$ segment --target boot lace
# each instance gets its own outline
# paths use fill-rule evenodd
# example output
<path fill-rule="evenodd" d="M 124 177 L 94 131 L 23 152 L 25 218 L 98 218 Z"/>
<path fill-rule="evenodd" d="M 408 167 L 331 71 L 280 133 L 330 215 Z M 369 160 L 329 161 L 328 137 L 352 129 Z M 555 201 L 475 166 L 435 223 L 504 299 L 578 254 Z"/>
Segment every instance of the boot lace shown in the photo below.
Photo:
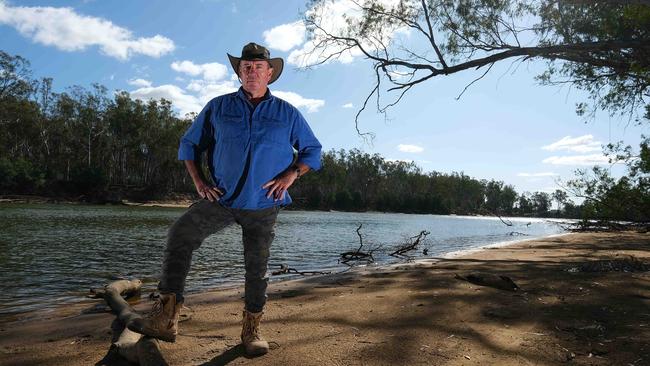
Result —
<path fill-rule="evenodd" d="M 152 318 L 156 317 L 162 313 L 163 311 L 163 303 L 160 295 L 157 295 L 153 297 L 155 300 L 150 311 L 146 316 L 146 318 Z"/>
<path fill-rule="evenodd" d="M 260 340 L 259 329 L 259 323 L 258 325 L 255 318 L 251 316 L 247 316 L 244 322 L 244 333 L 249 340 Z"/>

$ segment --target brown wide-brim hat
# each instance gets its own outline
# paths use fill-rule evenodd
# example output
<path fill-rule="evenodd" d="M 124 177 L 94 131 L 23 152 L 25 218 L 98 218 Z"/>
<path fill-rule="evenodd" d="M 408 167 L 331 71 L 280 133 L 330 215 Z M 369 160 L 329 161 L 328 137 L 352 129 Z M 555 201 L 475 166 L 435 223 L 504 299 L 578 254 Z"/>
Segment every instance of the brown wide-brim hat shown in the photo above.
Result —
<path fill-rule="evenodd" d="M 251 42 L 243 47 L 241 57 L 237 57 L 227 54 L 232 67 L 239 78 L 239 64 L 241 60 L 265 60 L 269 62 L 273 70 L 269 83 L 270 84 L 278 79 L 283 70 L 284 63 L 282 58 L 270 58 L 270 53 L 268 49 L 260 45 Z"/>

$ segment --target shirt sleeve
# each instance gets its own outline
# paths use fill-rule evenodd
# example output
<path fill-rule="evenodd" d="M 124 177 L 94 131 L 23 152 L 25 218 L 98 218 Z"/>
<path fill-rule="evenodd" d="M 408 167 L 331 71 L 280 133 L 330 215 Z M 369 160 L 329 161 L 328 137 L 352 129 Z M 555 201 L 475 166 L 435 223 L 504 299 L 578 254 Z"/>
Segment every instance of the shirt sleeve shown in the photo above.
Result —
<path fill-rule="evenodd" d="M 319 170 L 321 167 L 321 153 L 322 147 L 320 143 L 314 135 L 311 129 L 302 115 L 296 109 L 295 114 L 296 115 L 291 135 L 291 144 L 298 152 L 297 161 L 306 164 L 313 170 Z"/>
<path fill-rule="evenodd" d="M 211 119 L 213 105 L 211 100 L 203 109 L 196 118 L 182 137 L 180 141 L 180 144 L 178 152 L 178 160 L 198 160 L 202 154 L 213 141 L 214 137 L 214 131 Z"/>

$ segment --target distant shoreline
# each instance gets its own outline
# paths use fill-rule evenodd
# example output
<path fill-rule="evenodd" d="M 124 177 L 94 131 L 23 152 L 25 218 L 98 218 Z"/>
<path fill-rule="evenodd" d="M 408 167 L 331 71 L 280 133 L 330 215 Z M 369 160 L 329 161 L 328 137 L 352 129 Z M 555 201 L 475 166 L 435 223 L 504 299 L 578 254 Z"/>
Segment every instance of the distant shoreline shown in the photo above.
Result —
<path fill-rule="evenodd" d="M 0 196 L 0 203 L 16 203 L 39 204 L 72 204 L 95 205 L 119 205 L 132 206 L 155 207 L 164 207 L 185 208 L 190 206 L 194 201 L 190 199 L 149 200 L 141 202 L 123 199 L 118 201 L 98 202 L 88 202 L 81 199 L 77 199 L 61 197 L 33 196 L 32 195 L 7 195 L 3 196 Z"/>
<path fill-rule="evenodd" d="M 32 195 L 0 195 L 0 204 L 5 203 L 36 204 L 61 204 L 84 205 L 118 205 L 138 207 L 184 208 L 187 208 L 197 200 L 189 198 L 137 201 L 124 199 L 117 201 L 91 202 L 80 199 L 76 199 L 68 197 L 52 197 Z M 421 213 L 390 211 L 352 211 L 330 210 L 328 212 L 348 212 L 353 213 L 357 212 L 374 213 L 406 214 L 423 215 L 449 216 L 487 218 L 498 218 L 498 216 L 484 214 L 480 213 L 460 214 L 451 213 L 447 214 L 433 213 Z M 513 218 L 540 219 L 569 220 L 575 220 L 571 218 L 557 217 L 517 216 L 502 215 L 502 217 Z M 291 211 L 316 211 L 327 212 L 322 210 L 299 208 L 293 205 L 285 207 Z"/>

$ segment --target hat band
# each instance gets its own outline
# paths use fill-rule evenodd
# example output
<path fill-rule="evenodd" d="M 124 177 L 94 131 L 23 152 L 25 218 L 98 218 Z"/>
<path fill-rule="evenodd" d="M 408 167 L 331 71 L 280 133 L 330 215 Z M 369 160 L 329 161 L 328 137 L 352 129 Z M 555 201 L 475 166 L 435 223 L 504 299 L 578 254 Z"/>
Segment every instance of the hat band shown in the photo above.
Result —
<path fill-rule="evenodd" d="M 262 54 L 243 54 L 241 58 L 241 59 L 245 60 L 260 59 L 267 60 L 269 59 L 266 55 Z"/>

